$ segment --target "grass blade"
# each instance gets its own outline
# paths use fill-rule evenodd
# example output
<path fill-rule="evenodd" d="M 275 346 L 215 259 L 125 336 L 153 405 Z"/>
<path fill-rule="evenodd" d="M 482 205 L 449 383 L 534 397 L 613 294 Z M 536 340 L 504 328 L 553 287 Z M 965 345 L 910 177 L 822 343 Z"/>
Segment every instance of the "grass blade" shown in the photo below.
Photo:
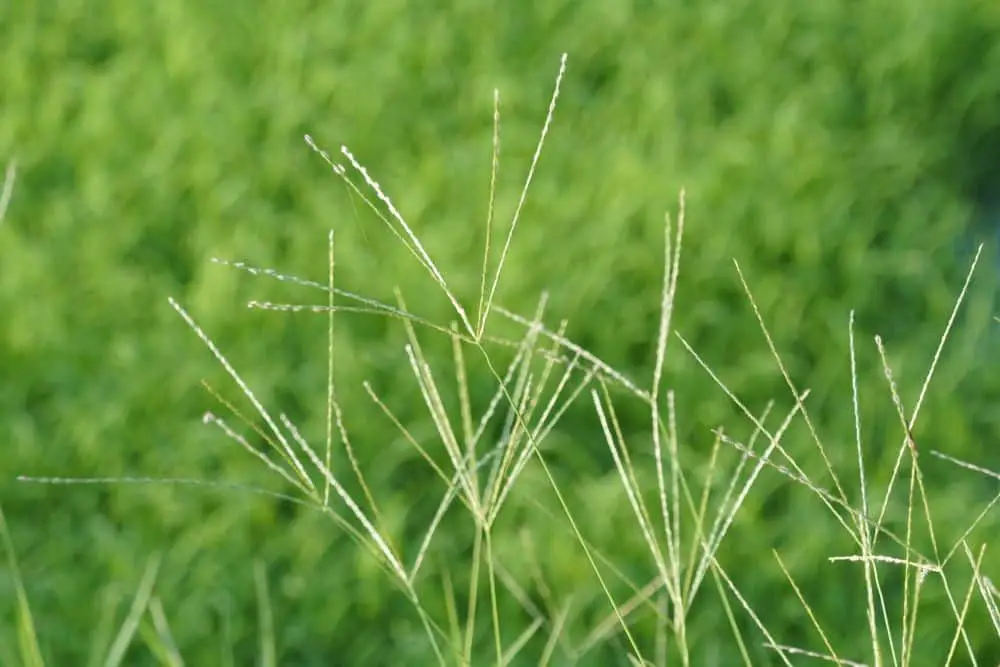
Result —
<path fill-rule="evenodd" d="M 27 667 L 44 667 L 44 662 L 41 656 L 41 652 L 27 595 L 20 573 L 12 541 L 2 509 L 0 507 L 0 533 L 7 556 L 7 561 L 13 577 L 16 594 L 16 617 L 18 644 L 22 663 Z"/>

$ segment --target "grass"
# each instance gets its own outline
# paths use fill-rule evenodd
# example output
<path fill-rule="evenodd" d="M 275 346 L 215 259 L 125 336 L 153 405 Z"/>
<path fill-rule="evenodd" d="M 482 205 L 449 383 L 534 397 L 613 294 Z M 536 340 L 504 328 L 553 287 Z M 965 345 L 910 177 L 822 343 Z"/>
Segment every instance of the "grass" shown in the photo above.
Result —
<path fill-rule="evenodd" d="M 262 658 L 261 574 L 272 619 L 274 659 L 282 664 L 436 664 L 414 603 L 365 547 L 370 539 L 279 418 L 283 412 L 410 571 L 431 525 L 437 525 L 413 583 L 441 646 L 463 645 L 471 633 L 475 657 L 497 654 L 486 561 L 481 559 L 473 632 L 466 633 L 477 527 L 461 489 L 439 518 L 454 464 L 438 433 L 444 410 L 462 450 L 523 437 L 496 378 L 512 367 L 511 396 L 535 395 L 548 358 L 523 352 L 522 340 L 540 314 L 536 348 L 558 354 L 533 419 L 541 417 L 579 346 L 621 377 L 580 386 L 593 361 L 582 356 L 537 435 L 539 450 L 589 549 L 581 548 L 550 481 L 535 459 L 526 460 L 490 528 L 503 647 L 540 618 L 559 621 L 552 663 L 587 648 L 580 663 L 616 664 L 631 648 L 597 578 L 594 561 L 644 655 L 654 657 L 659 615 L 671 614 L 669 596 L 651 598 L 660 571 L 626 493 L 590 390 L 596 388 L 622 463 L 656 527 L 662 514 L 650 401 L 662 309 L 664 214 L 685 190 L 684 250 L 670 323 L 711 370 L 718 383 L 673 333 L 663 359 L 659 411 L 670 433 L 659 433 L 669 511 L 678 497 L 682 544 L 702 556 L 683 486 L 674 497 L 669 462 L 678 459 L 698 508 L 707 487 L 706 532 L 719 512 L 744 453 L 729 442 L 761 452 L 771 443 L 720 383 L 773 435 L 810 390 L 779 442 L 802 476 L 860 508 L 856 419 L 861 423 L 869 506 L 877 512 L 892 477 L 903 435 L 874 336 L 880 335 L 908 419 L 979 242 L 987 240 L 912 429 L 938 542 L 947 551 L 996 494 L 996 479 L 926 456 L 927 450 L 996 470 L 988 445 L 999 430 L 994 232 L 973 226 L 995 173 L 999 26 L 995 3 L 983 0 L 874 1 L 853 8 L 832 0 L 778 0 L 764 8 L 737 0 L 717 4 L 544 1 L 514 12 L 456 4 L 186 1 L 148 11 L 122 1 L 0 4 L 0 157 L 17 160 L 17 180 L 0 231 L 0 471 L 37 477 L 135 478 L 135 482 L 70 487 L 12 482 L 0 494 L 46 664 L 103 663 L 156 555 L 160 555 L 149 608 L 123 661 L 144 660 L 151 640 L 190 664 L 245 664 Z M 861 564 L 828 558 L 861 552 L 828 506 L 765 463 L 718 547 L 716 560 L 779 643 L 826 651 L 776 559 L 774 549 L 842 658 L 869 654 Z M 338 149 L 342 143 L 391 197 L 475 329 L 486 304 L 550 100 L 560 52 L 571 53 L 560 99 L 512 239 L 485 330 L 487 357 L 468 342 L 457 364 L 451 330 L 470 336 L 435 276 L 301 138 L 308 132 L 390 220 L 385 205 Z M 166 300 L 171 295 L 251 386 L 321 494 L 342 511 L 356 535 L 303 504 L 305 497 L 242 447 L 231 445 L 209 413 L 277 463 L 286 464 L 240 415 L 273 440 L 269 426 Z M 398 319 L 371 312 L 336 313 L 331 374 L 328 313 L 247 310 L 247 302 L 329 307 L 329 229 L 335 229 L 335 287 L 408 312 L 450 332 L 413 323 L 441 405 L 430 410 L 405 349 L 411 337 Z M 693 657 L 739 665 L 739 647 L 707 570 L 683 628 Z M 938 578 L 927 578 L 914 645 L 930 663 L 943 662 L 953 638 L 954 608 Z M 9 568 L 0 574 L 0 662 L 17 660 L 16 594 Z M 990 617 L 977 597 L 964 624 L 983 664 L 996 664 Z M 903 539 L 908 528 L 906 457 L 884 510 L 883 528 Z M 733 598 L 734 620 L 755 663 L 778 662 L 751 619 Z M 902 609 L 904 568 L 877 565 L 889 608 Z M 319 286 L 258 278 L 224 265 L 239 259 Z M 965 592 L 973 570 L 960 551 L 948 563 L 949 579 Z M 999 516 L 989 511 L 967 540 L 976 547 L 994 538 Z M 503 140 L 495 175 L 490 155 L 496 87 Z M 935 553 L 925 521 L 913 521 L 912 549 Z M 518 654 L 531 665 L 546 649 L 540 629 Z M 899 544 L 881 537 L 876 552 L 907 560 Z M 780 372 L 753 302 L 796 392 Z M 771 461 L 800 474 L 776 449 Z M 998 576 L 989 551 L 982 573 Z"/>
<path fill-rule="evenodd" d="M 341 164 L 306 135 L 307 143 L 378 217 L 435 284 L 454 311 L 452 324 L 435 323 L 410 311 L 400 290 L 393 305 L 337 288 L 334 233 L 328 235 L 326 284 L 239 262 L 217 261 L 232 268 L 327 294 L 324 303 L 249 302 L 257 310 L 325 314 L 327 391 L 323 448 L 315 447 L 287 413 L 269 410 L 225 354 L 178 300 L 168 301 L 239 388 L 249 413 L 211 386 L 207 389 L 243 427 L 209 411 L 202 420 L 263 465 L 292 495 L 251 488 L 307 508 L 350 535 L 408 602 L 423 631 L 424 659 L 441 664 L 733 664 L 720 655 L 739 656 L 744 664 L 801 664 L 805 659 L 855 665 L 994 664 L 1000 637 L 999 592 L 982 570 L 989 542 L 972 536 L 1000 496 L 944 531 L 931 513 L 938 503 L 924 482 L 926 467 L 953 464 L 987 478 L 999 474 L 926 447 L 912 435 L 984 248 L 980 245 L 912 406 L 904 405 L 883 337 L 873 337 L 885 389 L 899 426 L 888 479 L 873 480 L 863 413 L 857 340 L 854 311 L 847 317 L 854 469 L 844 471 L 811 417 L 810 390 L 794 380 L 739 262 L 734 268 L 792 405 L 775 415 L 775 402 L 757 414 L 743 402 L 715 367 L 673 326 L 685 227 L 684 192 L 676 218 L 667 215 L 663 232 L 662 276 L 651 379 L 637 380 L 566 337 L 566 322 L 550 328 L 544 295 L 531 318 L 498 306 L 497 295 L 527 193 L 554 117 L 566 66 L 564 55 L 527 178 L 499 249 L 492 245 L 500 145 L 500 97 L 495 92 L 490 196 L 476 310 L 470 312 L 390 197 L 345 146 Z M 405 357 L 433 432 L 419 437 L 369 382 L 362 389 L 438 480 L 435 511 L 416 540 L 389 518 L 356 454 L 336 378 L 336 360 L 342 357 L 335 326 L 346 316 L 383 316 L 406 332 Z M 813 596 L 826 591 L 798 585 L 792 563 L 770 548 L 803 634 L 793 643 L 773 626 L 777 608 L 789 608 L 773 599 L 753 603 L 745 591 L 754 569 L 722 564 L 722 547 L 762 475 L 771 472 L 826 510 L 846 539 L 808 568 L 849 569 L 851 612 L 838 619 L 846 628 L 824 621 Z M 611 519 L 645 550 L 644 563 L 632 573 L 623 571 L 614 540 L 597 544 L 587 536 L 588 524 L 602 520 L 573 497 L 571 484 L 551 467 L 558 454 L 547 438 L 574 404 L 593 411 L 625 501 Z M 679 442 L 677 392 L 666 383 L 666 360 L 678 344 L 701 368 L 744 421 L 715 429 L 711 453 L 693 461 Z M 91 664 L 120 665 L 138 639 L 160 665 L 185 664 L 154 586 L 161 559 L 150 559 L 116 636 Z M 536 523 L 521 533 L 524 554 L 511 558 L 508 520 L 525 512 L 551 517 L 560 547 L 578 550 L 586 564 L 586 590 L 555 595 L 539 545 L 547 541 Z M 265 565 L 255 558 L 253 572 L 259 611 L 257 661 L 262 665 L 277 665 L 282 622 L 274 616 Z M 45 665 L 3 515 L 0 524 L 17 591 L 18 660 L 25 665 Z M 22 481 L 55 484 L 163 484 L 229 488 L 224 482 L 198 479 L 20 477 Z M 493 380 L 492 395 L 477 415 L 468 377 L 478 362 Z M 628 401 L 644 407 L 647 431 L 626 434 L 619 406 Z M 425 351 L 427 338 L 445 342 L 452 353 L 452 381 Z M 699 636 L 692 625 L 708 605 L 728 621 Z M 788 436 L 795 423 L 813 444 L 811 453 Z M 310 586 L 337 588 L 327 579 L 305 574 Z M 495 329 L 520 331 L 516 338 L 494 334 Z M 764 567 L 764 553 L 753 553 L 757 567 Z M 749 425 L 749 437 L 732 436 Z M 926 607 L 939 610 L 926 621 Z"/>

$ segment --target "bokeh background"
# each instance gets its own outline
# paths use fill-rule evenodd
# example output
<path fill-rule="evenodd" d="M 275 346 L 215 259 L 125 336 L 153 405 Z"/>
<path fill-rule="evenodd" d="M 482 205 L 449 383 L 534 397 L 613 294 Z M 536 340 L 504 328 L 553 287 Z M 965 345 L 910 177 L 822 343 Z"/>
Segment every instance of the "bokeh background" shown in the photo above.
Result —
<path fill-rule="evenodd" d="M 0 491 L 48 664 L 82 664 L 121 620 L 151 554 L 163 553 L 157 591 L 187 664 L 251 664 L 259 649 L 252 563 L 262 561 L 270 586 L 281 665 L 431 664 L 432 655 L 412 608 L 368 555 L 326 518 L 295 506 L 237 492 L 162 485 L 75 487 L 18 484 L 16 475 L 184 477 L 289 491 L 200 417 L 221 407 L 199 385 L 203 379 L 238 404 L 239 392 L 166 301 L 172 295 L 189 310 L 271 408 L 288 413 L 315 442 L 321 442 L 325 409 L 325 317 L 246 310 L 247 299 L 320 302 L 326 297 L 211 264 L 219 256 L 325 280 L 327 230 L 337 230 L 339 286 L 383 300 L 400 284 L 412 311 L 445 324 L 453 315 L 418 265 L 301 140 L 307 132 L 332 153 L 345 143 L 385 187 L 466 303 L 476 296 L 489 188 L 493 88 L 501 90 L 503 143 L 497 207 L 509 221 L 546 111 L 561 52 L 570 54 L 562 96 L 499 292 L 500 304 L 528 315 L 548 289 L 550 326 L 568 317 L 570 337 L 644 384 L 651 375 L 658 306 L 663 218 L 686 187 L 688 217 L 675 326 L 753 411 L 792 404 L 732 266 L 738 259 L 797 384 L 811 388 L 811 412 L 848 487 L 857 492 L 847 343 L 848 313 L 856 310 L 865 445 L 872 476 L 884 480 L 902 437 L 871 338 L 883 335 L 907 409 L 913 404 L 978 242 L 987 246 L 914 434 L 922 446 L 1000 469 L 1000 347 L 997 288 L 1000 170 L 1000 4 L 987 0 L 796 1 L 451 3 L 174 0 L 162 3 L 13 0 L 0 6 L 0 160 L 17 159 L 19 180 L 0 237 Z M 769 471 L 749 499 L 720 557 L 735 581 L 780 641 L 819 648 L 809 622 L 770 553 L 777 548 L 845 657 L 867 660 L 861 571 L 826 561 L 854 547 L 813 496 Z M 383 318 L 342 316 L 338 321 L 338 391 L 362 466 L 396 536 L 412 544 L 434 511 L 441 484 L 360 388 L 368 379 L 414 434 L 439 448 L 403 353 L 402 327 Z M 654 575 L 588 400 L 580 401 L 545 445 L 587 537 L 641 584 Z M 575 600 L 566 641 L 580 641 L 609 611 L 583 554 L 560 521 L 546 517 L 524 497 L 548 498 L 537 471 L 530 471 L 495 544 L 516 572 L 528 533 L 555 598 Z M 751 429 L 705 373 L 674 340 L 665 383 L 677 393 L 683 453 L 696 476 L 718 425 L 743 438 Z M 949 544 L 997 491 L 995 482 L 924 456 L 924 473 L 941 539 Z M 716 593 L 707 588 L 692 613 L 691 639 L 700 664 L 734 664 L 738 654 Z M 447 522 L 423 589 L 430 608 L 441 610 L 441 571 L 467 571 L 469 537 L 457 517 Z M 930 586 L 919 627 L 930 665 L 946 651 L 956 625 L 940 588 Z M 651 465 L 646 414 L 623 398 L 620 415 L 640 466 Z M 13 584 L 6 569 L 0 579 L 0 661 L 13 665 Z M 979 602 L 967 622 L 982 660 L 996 664 L 1000 645 Z M 585 656 L 581 664 L 624 664 L 624 644 L 613 638 Z M 803 429 L 795 427 L 787 445 L 824 480 Z M 480 409 L 494 382 L 484 368 L 472 368 L 470 381 Z M 993 513 L 972 536 L 972 544 L 995 541 L 1000 523 Z M 527 623 L 511 603 L 501 609 L 511 641 Z M 772 659 L 752 633 L 750 651 L 763 665 Z M 140 640 L 128 664 L 153 664 Z M 539 659 L 541 638 L 524 649 L 523 664 Z M 481 655 L 491 660 L 490 634 L 483 621 Z M 899 578 L 887 570 L 890 595 L 898 595 Z"/>

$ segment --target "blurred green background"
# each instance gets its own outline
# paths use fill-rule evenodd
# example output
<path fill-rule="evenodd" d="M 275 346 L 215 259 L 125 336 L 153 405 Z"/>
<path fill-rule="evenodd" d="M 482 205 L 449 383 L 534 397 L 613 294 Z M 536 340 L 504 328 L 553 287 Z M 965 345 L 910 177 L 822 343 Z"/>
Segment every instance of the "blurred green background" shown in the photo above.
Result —
<path fill-rule="evenodd" d="M 446 324 L 453 314 L 417 264 L 302 141 L 306 132 L 334 154 L 345 143 L 390 194 L 466 304 L 474 304 L 488 198 L 493 87 L 501 90 L 503 140 L 497 210 L 509 221 L 541 126 L 562 51 L 570 55 L 562 96 L 504 276 L 498 302 L 526 315 L 548 289 L 550 327 L 568 317 L 570 337 L 645 385 L 651 377 L 659 295 L 663 217 L 686 187 L 688 216 L 675 326 L 753 411 L 792 404 L 731 264 L 738 259 L 796 383 L 812 389 L 809 406 L 846 486 L 857 496 L 847 330 L 849 310 L 856 310 L 863 425 L 871 474 L 884 480 L 902 437 L 871 337 L 883 335 L 907 409 L 911 409 L 978 242 L 989 243 L 914 432 L 921 445 L 997 469 L 1000 393 L 995 202 L 1000 164 L 1000 4 L 987 0 L 705 2 L 371 3 L 16 0 L 0 4 L 0 160 L 17 159 L 19 179 L 0 237 L 0 489 L 48 664 L 81 664 L 121 619 L 151 554 L 164 552 L 157 591 L 187 664 L 251 664 L 258 650 L 252 562 L 266 563 L 281 665 L 431 664 L 432 655 L 413 609 L 366 553 L 318 513 L 239 492 L 160 485 L 76 487 L 18 484 L 16 475 L 184 477 L 289 490 L 200 416 L 221 407 L 198 385 L 203 378 L 242 407 L 237 389 L 166 301 L 172 295 L 191 312 L 270 408 L 288 413 L 314 443 L 322 442 L 325 410 L 325 316 L 247 311 L 247 299 L 321 303 L 326 296 L 211 264 L 218 256 L 325 280 L 327 230 L 337 230 L 339 287 L 387 301 L 400 284 L 412 311 Z M 855 549 L 815 497 L 774 472 L 764 473 L 723 550 L 721 561 L 780 642 L 822 647 L 769 550 L 778 549 L 844 657 L 868 661 L 861 571 L 826 559 Z M 380 318 L 344 315 L 338 323 L 338 390 L 363 468 L 395 537 L 412 545 L 436 508 L 441 484 L 360 388 L 368 379 L 413 433 L 440 451 L 404 355 L 402 328 Z M 586 535 L 640 585 L 654 575 L 588 398 L 568 414 L 545 446 Z M 610 610 L 564 521 L 546 519 L 529 497 L 551 499 L 537 470 L 531 469 L 494 539 L 514 573 L 530 571 L 522 536 L 531 534 L 546 584 L 557 600 L 573 599 L 566 642 L 578 643 Z M 665 383 L 677 392 L 683 448 L 695 479 L 718 426 L 747 437 L 747 422 L 674 339 Z M 995 483 L 925 456 L 921 459 L 941 542 L 949 545 L 997 491 Z M 714 590 L 706 587 L 691 614 L 696 665 L 732 665 L 739 655 Z M 441 571 L 466 576 L 471 538 L 456 514 L 446 525 L 421 590 L 434 614 L 441 608 Z M 939 586 L 930 584 L 918 627 L 928 664 L 940 664 L 956 625 Z M 641 468 L 652 464 L 645 412 L 623 398 L 621 419 Z M 0 576 L 0 662 L 14 664 L 12 579 Z M 995 665 L 1000 644 L 979 601 L 967 621 L 981 659 Z M 785 445 L 827 486 L 805 430 L 797 425 Z M 624 664 L 624 643 L 614 638 L 587 654 L 580 664 Z M 501 608 L 507 642 L 528 625 L 509 598 Z M 494 382 L 476 366 L 469 379 L 481 410 Z M 744 614 L 738 613 L 760 665 L 773 660 Z M 995 512 L 971 537 L 975 549 L 1000 529 Z M 539 635 L 522 652 L 523 665 L 536 662 L 545 642 Z M 476 655 L 492 660 L 485 616 Z M 642 647 L 651 647 L 648 619 L 637 626 Z M 127 663 L 152 664 L 140 644 Z M 899 574 L 885 569 L 890 592 L 899 588 Z"/>

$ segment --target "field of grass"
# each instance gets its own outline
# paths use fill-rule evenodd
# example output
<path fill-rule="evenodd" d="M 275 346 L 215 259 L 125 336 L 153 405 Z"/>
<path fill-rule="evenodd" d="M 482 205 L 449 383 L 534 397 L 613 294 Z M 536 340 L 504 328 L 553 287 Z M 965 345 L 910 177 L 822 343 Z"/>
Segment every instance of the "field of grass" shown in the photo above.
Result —
<path fill-rule="evenodd" d="M 546 1 L 513 9 L 497 4 L 246 2 L 60 2 L 0 4 L 0 163 L 17 165 L 0 229 L 0 489 L 5 557 L 0 575 L 0 664 L 330 665 L 445 664 L 824 664 L 816 655 L 871 665 L 1000 664 L 997 545 L 1000 418 L 1000 252 L 995 215 L 1000 146 L 1000 5 L 990 0 L 647 3 Z M 88 484 L 39 483 L 39 477 L 115 480 Z"/>

